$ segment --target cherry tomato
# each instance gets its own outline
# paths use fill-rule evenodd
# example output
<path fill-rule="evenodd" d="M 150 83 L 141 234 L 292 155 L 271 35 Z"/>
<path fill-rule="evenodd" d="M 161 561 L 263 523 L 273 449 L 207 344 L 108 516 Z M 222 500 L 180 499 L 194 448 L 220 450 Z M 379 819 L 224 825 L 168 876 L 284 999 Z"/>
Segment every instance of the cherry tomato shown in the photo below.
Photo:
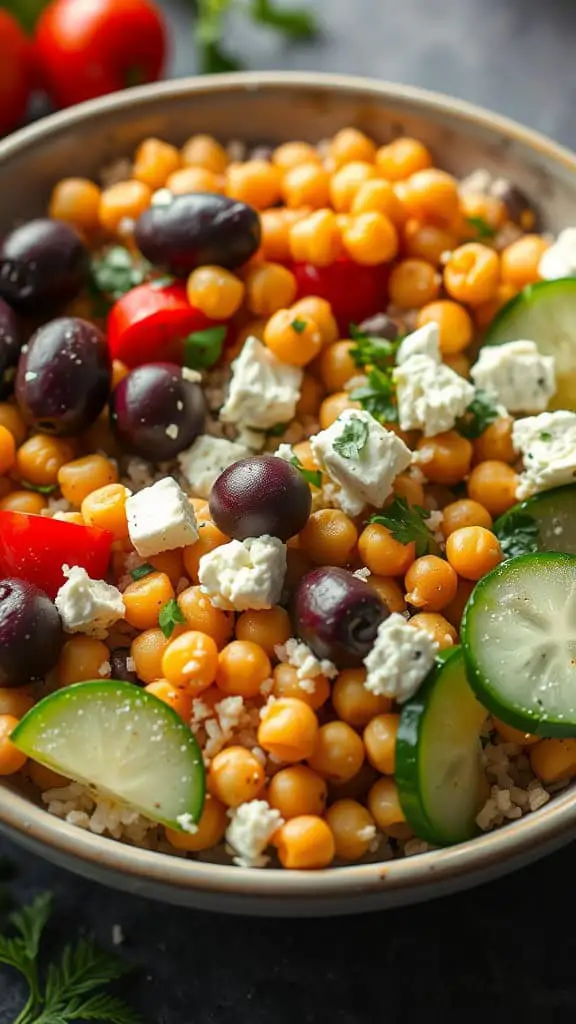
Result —
<path fill-rule="evenodd" d="M 389 265 L 361 266 L 343 257 L 327 267 L 316 267 L 306 263 L 293 264 L 290 268 L 295 275 L 298 283 L 298 298 L 313 295 L 319 296 L 329 301 L 340 328 L 344 332 L 343 336 L 347 336 L 350 323 L 357 323 L 385 309 L 387 304 L 387 284 L 389 273 Z"/>
<path fill-rule="evenodd" d="M 4 8 L 0 7 L 0 135 L 17 127 L 25 116 L 32 85 L 32 46 L 16 19 Z"/>
<path fill-rule="evenodd" d="M 133 85 L 157 80 L 162 74 L 166 50 L 166 36 L 163 16 L 149 0 L 52 0 L 42 13 L 36 27 L 36 49 L 47 91 L 58 106 L 65 107 Z"/>

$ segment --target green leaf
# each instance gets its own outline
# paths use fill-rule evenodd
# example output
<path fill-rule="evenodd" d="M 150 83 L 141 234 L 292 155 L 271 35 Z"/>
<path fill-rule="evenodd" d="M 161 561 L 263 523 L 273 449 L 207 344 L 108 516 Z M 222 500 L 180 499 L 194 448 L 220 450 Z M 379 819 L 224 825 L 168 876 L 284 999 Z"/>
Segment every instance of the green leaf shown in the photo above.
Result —
<path fill-rule="evenodd" d="M 108 1024 L 140 1024 L 142 1018 L 121 1000 L 105 993 L 98 993 L 83 1000 L 79 999 L 71 1000 L 62 1010 L 57 1011 L 56 1015 L 43 1013 L 40 1019 L 43 1024 L 60 1024 L 60 1022 L 81 1020 L 85 1021 L 94 1020 L 108 1022 Z"/>
<path fill-rule="evenodd" d="M 357 343 L 350 350 L 350 355 L 359 369 L 369 365 L 385 369 L 390 366 L 392 360 L 400 344 L 400 339 L 392 340 L 369 336 L 362 332 L 356 325 L 351 323 L 349 327 L 350 338 Z"/>
<path fill-rule="evenodd" d="M 280 32 L 289 38 L 311 38 L 317 33 L 318 29 L 316 20 L 312 12 L 302 7 L 278 8 L 269 0 L 252 0 L 250 7 L 250 12 L 254 21 L 268 26 Z"/>
<path fill-rule="evenodd" d="M 391 531 L 392 536 L 402 544 L 415 543 L 416 556 L 420 557 L 430 552 L 437 553 L 438 547 L 435 540 L 425 521 L 431 515 L 428 511 L 418 506 L 409 506 L 406 499 L 397 497 L 385 510 L 372 516 L 370 522 L 381 524 Z"/>
<path fill-rule="evenodd" d="M 477 389 L 473 400 L 467 408 L 465 414 L 456 421 L 456 428 L 461 435 L 471 440 L 479 437 L 487 428 L 493 422 L 501 415 L 491 395 L 481 389 Z"/>
<path fill-rule="evenodd" d="M 177 624 L 184 624 L 186 621 L 185 617 L 180 609 L 176 599 L 172 599 L 165 604 L 161 609 L 159 615 L 159 626 L 167 639 L 171 636 Z"/>
<path fill-rule="evenodd" d="M 368 383 L 353 390 L 350 395 L 351 400 L 360 402 L 361 407 L 381 422 L 397 422 L 398 414 L 395 399 L 395 390 L 390 369 L 386 371 L 375 367 L 368 373 Z"/>
<path fill-rule="evenodd" d="M 150 264 L 142 258 L 136 260 L 127 248 L 116 244 L 110 248 L 101 256 L 92 258 L 90 273 L 90 280 L 93 292 L 107 297 L 115 302 L 133 288 L 145 282 L 150 270 Z"/>
<path fill-rule="evenodd" d="M 23 479 L 21 482 L 22 487 L 40 494 L 49 495 L 55 492 L 58 488 L 58 484 L 46 485 L 36 485 Z"/>
<path fill-rule="evenodd" d="M 333 443 L 333 447 L 343 458 L 350 459 L 358 459 L 368 440 L 369 434 L 369 426 L 365 421 L 357 418 L 351 418 L 345 425 L 340 436 L 335 439 Z"/>
<path fill-rule="evenodd" d="M 527 512 L 522 510 L 514 510 L 505 516 L 500 526 L 495 528 L 495 533 L 499 541 L 505 558 L 511 558 L 518 555 L 536 552 L 539 550 L 539 542 L 540 538 L 538 521 Z"/>
<path fill-rule="evenodd" d="M 301 334 L 303 333 L 307 326 L 306 321 L 297 318 L 291 321 L 291 326 L 296 333 Z"/>
<path fill-rule="evenodd" d="M 480 217 L 466 217 L 465 219 L 467 224 L 475 230 L 478 238 L 485 238 L 483 239 L 493 238 L 496 234 L 496 229 L 491 226 L 487 221 Z"/>
<path fill-rule="evenodd" d="M 551 433 L 546 431 L 542 431 L 539 436 L 542 441 L 548 441 L 552 440 L 552 435 Z"/>
<path fill-rule="evenodd" d="M 211 367 L 217 362 L 221 355 L 226 332 L 226 325 L 216 325 L 191 333 L 184 341 L 184 365 L 190 368 L 199 370 Z"/>
<path fill-rule="evenodd" d="M 21 937 L 27 959 L 34 960 L 37 956 L 41 937 L 52 911 L 52 897 L 50 893 L 38 894 L 32 903 L 11 914 L 9 920 Z"/>
<path fill-rule="evenodd" d="M 309 470 L 304 467 L 297 456 L 294 453 L 290 459 L 290 463 L 298 469 L 305 481 L 309 484 L 319 488 L 321 487 L 322 474 L 320 470 Z"/>
<path fill-rule="evenodd" d="M 135 582 L 149 575 L 155 571 L 154 567 L 149 563 L 145 563 L 130 571 L 130 575 Z"/>

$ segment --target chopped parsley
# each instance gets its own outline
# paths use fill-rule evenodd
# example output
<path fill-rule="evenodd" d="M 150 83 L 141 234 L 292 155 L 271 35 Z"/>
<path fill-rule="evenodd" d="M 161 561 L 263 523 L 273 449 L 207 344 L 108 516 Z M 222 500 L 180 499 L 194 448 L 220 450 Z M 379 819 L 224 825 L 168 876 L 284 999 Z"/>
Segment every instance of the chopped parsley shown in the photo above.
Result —
<path fill-rule="evenodd" d="M 373 366 L 368 375 L 368 382 L 352 391 L 350 395 L 351 399 L 360 403 L 361 407 L 375 417 L 379 422 L 397 422 L 398 414 L 395 398 L 395 391 L 390 368 L 386 371 Z"/>
<path fill-rule="evenodd" d="M 542 441 L 548 441 L 552 440 L 552 435 L 551 433 L 546 431 L 542 431 L 539 436 Z"/>
<path fill-rule="evenodd" d="M 44 485 L 37 485 L 23 479 L 21 482 L 23 488 L 36 492 L 42 495 L 50 495 L 58 489 L 58 484 Z"/>
<path fill-rule="evenodd" d="M 135 582 L 149 575 L 155 571 L 154 567 L 149 563 L 145 563 L 130 571 L 130 575 Z"/>
<path fill-rule="evenodd" d="M 305 320 L 299 319 L 297 318 L 291 321 L 291 326 L 296 333 L 301 334 L 305 331 L 307 324 Z"/>
<path fill-rule="evenodd" d="M 225 325 L 216 325 L 191 333 L 184 341 L 184 365 L 190 368 L 199 370 L 211 367 L 217 362 L 221 355 L 227 329 Z"/>
<path fill-rule="evenodd" d="M 357 418 L 351 418 L 345 425 L 340 436 L 335 439 L 333 443 L 333 449 L 346 459 L 358 459 L 368 440 L 369 434 L 369 426 L 365 421 Z"/>
<path fill-rule="evenodd" d="M 389 529 L 393 537 L 402 544 L 415 543 L 416 556 L 420 557 L 430 552 L 437 553 L 438 547 L 432 533 L 424 521 L 429 518 L 430 513 L 419 506 L 410 506 L 404 498 L 396 497 L 385 511 L 377 513 L 371 517 L 370 522 L 382 525 Z"/>
<path fill-rule="evenodd" d="M 136 259 L 124 246 L 116 245 L 110 248 L 101 256 L 92 258 L 90 273 L 90 281 L 92 292 L 99 296 L 103 295 L 112 301 L 116 301 L 133 288 L 138 286 L 145 282 L 150 271 L 150 264 L 142 258 Z"/>
<path fill-rule="evenodd" d="M 480 217 L 471 216 L 466 218 L 466 223 L 475 230 L 478 238 L 485 238 L 483 239 L 493 238 L 496 234 L 496 229 L 490 225 L 487 221 Z"/>
<path fill-rule="evenodd" d="M 177 624 L 184 624 L 186 620 L 178 604 L 176 599 L 170 599 L 161 609 L 159 615 L 159 626 L 168 640 L 171 636 Z"/>
<path fill-rule="evenodd" d="M 504 517 L 499 525 L 495 526 L 495 533 L 499 541 L 505 558 L 509 558 L 539 551 L 539 525 L 536 519 L 527 512 L 521 509 L 513 510 Z"/>
<path fill-rule="evenodd" d="M 289 461 L 294 466 L 298 469 L 305 481 L 309 484 L 319 488 L 321 487 L 321 479 L 322 475 L 320 470 L 310 470 L 305 468 L 297 456 L 293 454 Z"/>
<path fill-rule="evenodd" d="M 388 367 L 400 344 L 400 339 L 392 340 L 367 335 L 354 324 L 350 324 L 349 329 L 350 337 L 356 343 L 350 350 L 350 354 L 357 367 L 362 368 L 368 365 L 384 368 Z"/>
<path fill-rule="evenodd" d="M 491 395 L 482 389 L 477 389 L 474 398 L 466 410 L 465 414 L 456 422 L 456 428 L 461 435 L 471 440 L 479 437 L 487 428 L 493 422 L 499 417 L 500 413 Z"/>

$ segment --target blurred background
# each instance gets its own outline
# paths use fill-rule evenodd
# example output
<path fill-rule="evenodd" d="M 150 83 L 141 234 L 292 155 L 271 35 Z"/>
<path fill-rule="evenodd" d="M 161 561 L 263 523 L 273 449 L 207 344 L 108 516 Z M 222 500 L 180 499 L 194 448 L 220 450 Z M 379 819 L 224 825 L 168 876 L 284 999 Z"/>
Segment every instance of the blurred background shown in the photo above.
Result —
<path fill-rule="evenodd" d="M 48 88 L 61 106 L 82 97 L 82 78 L 95 73 L 95 61 L 105 65 L 94 94 L 119 84 L 116 75 L 122 71 L 121 85 L 151 77 L 142 66 L 141 53 L 148 47 L 143 64 L 155 64 L 150 52 L 158 39 L 146 42 L 142 8 L 154 4 L 164 27 L 167 56 L 160 73 L 167 78 L 240 65 L 253 69 L 328 70 L 373 76 L 423 86 L 477 102 L 537 128 L 569 146 L 576 143 L 576 80 L 573 74 L 573 49 L 576 32 L 576 6 L 572 0 L 417 0 L 302 0 L 296 9 L 294 0 L 53 0 L 40 20 L 42 61 L 34 58 L 30 83 Z M 2 15 L 14 14 L 30 31 L 47 0 L 10 0 L 0 7 L 0 130 L 7 131 L 21 121 L 22 85 L 18 85 L 20 48 Z M 37 117 L 48 108 L 37 92 L 31 109 Z M 75 50 L 91 57 L 75 61 Z M 76 9 L 73 32 L 70 28 L 72 7 Z M 49 82 L 51 75 L 66 82 Z"/>

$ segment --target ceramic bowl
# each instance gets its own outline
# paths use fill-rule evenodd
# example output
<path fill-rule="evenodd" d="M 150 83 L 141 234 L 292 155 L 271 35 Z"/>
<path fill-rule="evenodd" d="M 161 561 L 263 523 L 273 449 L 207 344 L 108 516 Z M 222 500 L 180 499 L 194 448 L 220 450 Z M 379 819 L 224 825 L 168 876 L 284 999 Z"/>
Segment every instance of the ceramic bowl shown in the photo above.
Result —
<path fill-rule="evenodd" d="M 389 83 L 330 75 L 291 73 L 245 74 L 179 80 L 120 93 L 49 117 L 0 142 L 0 233 L 17 221 L 43 212 L 52 186 L 62 175 L 94 175 L 112 159 L 130 154 L 141 139 L 152 134 L 180 144 L 193 132 L 209 132 L 224 140 L 239 138 L 255 143 L 301 138 L 316 142 L 346 125 L 355 125 L 382 143 L 403 132 L 421 139 L 437 154 L 440 165 L 460 176 L 481 166 L 508 177 L 539 202 L 547 225 L 552 231 L 576 222 L 576 156 L 547 139 L 508 120 L 456 100 Z M 422 901 L 483 882 L 522 866 L 570 840 L 576 833 L 576 795 L 568 789 L 536 813 L 468 843 L 395 862 L 365 864 L 315 872 L 261 871 L 196 862 L 127 846 L 83 831 L 47 814 L 18 783 L 6 782 L 0 789 L 0 826 L 10 837 L 43 857 L 105 884 L 182 905 L 234 913 L 281 915 L 322 915 L 371 910 Z"/>

